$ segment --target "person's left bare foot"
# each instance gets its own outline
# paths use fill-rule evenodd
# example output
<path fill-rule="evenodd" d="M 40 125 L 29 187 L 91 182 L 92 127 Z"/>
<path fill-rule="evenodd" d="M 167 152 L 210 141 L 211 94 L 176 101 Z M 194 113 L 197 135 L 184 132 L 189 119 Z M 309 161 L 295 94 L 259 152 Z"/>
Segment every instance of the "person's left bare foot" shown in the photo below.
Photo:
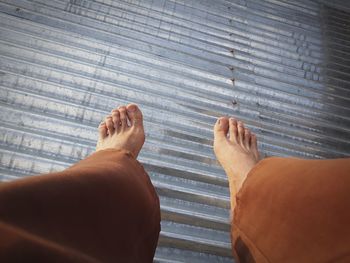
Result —
<path fill-rule="evenodd" d="M 111 115 L 107 116 L 105 120 L 99 126 L 99 137 L 96 148 L 96 151 L 107 149 L 115 149 L 126 150 L 131 152 L 136 159 L 143 145 L 145 140 L 145 136 L 143 124 L 143 118 L 142 113 L 136 104 L 130 104 L 126 106 L 121 106 L 116 109 L 112 110 Z"/>

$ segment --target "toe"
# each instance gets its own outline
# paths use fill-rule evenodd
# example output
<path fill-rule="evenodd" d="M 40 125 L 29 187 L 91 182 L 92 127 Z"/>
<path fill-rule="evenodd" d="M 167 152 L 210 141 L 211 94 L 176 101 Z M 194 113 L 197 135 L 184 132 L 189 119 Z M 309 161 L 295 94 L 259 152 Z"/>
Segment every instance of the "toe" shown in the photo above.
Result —
<path fill-rule="evenodd" d="M 236 143 L 238 142 L 238 133 L 237 124 L 237 120 L 233 118 L 230 118 L 229 121 L 229 129 L 230 141 Z"/>
<path fill-rule="evenodd" d="M 257 143 L 257 138 L 255 134 L 252 134 L 251 137 L 251 149 L 253 152 L 257 160 L 259 159 L 259 155 Z"/>
<path fill-rule="evenodd" d="M 115 130 L 114 131 L 114 126 L 113 121 L 111 116 L 107 116 L 105 122 L 106 122 L 107 130 L 108 128 L 108 133 L 109 135 L 113 135 Z"/>
<path fill-rule="evenodd" d="M 126 107 L 124 106 L 122 106 L 118 108 L 120 114 L 121 130 L 122 131 L 126 130 L 128 126 L 127 122 L 127 118 Z"/>
<path fill-rule="evenodd" d="M 107 135 L 107 129 L 106 122 L 102 121 L 104 122 L 101 122 L 98 128 L 99 132 L 99 139 L 104 139 Z"/>
<path fill-rule="evenodd" d="M 244 146 L 246 150 L 250 150 L 251 137 L 251 133 L 249 129 L 246 128 L 244 134 Z"/>
<path fill-rule="evenodd" d="M 227 136 L 228 131 L 229 127 L 229 122 L 227 117 L 220 117 L 217 121 L 214 127 L 214 137 L 217 138 L 223 137 L 226 138 Z"/>
<path fill-rule="evenodd" d="M 238 143 L 242 146 L 244 146 L 244 124 L 240 121 L 238 121 L 238 126 L 237 124 L 238 130 Z"/>
<path fill-rule="evenodd" d="M 116 109 L 114 109 L 111 114 L 112 114 L 112 118 L 114 126 L 115 131 L 118 133 L 120 129 L 121 125 L 120 120 L 120 114 L 118 110 Z"/>
<path fill-rule="evenodd" d="M 130 104 L 126 106 L 127 111 L 127 115 L 130 121 L 131 126 L 138 127 L 143 127 L 143 118 L 142 113 L 138 106 L 135 104 Z"/>

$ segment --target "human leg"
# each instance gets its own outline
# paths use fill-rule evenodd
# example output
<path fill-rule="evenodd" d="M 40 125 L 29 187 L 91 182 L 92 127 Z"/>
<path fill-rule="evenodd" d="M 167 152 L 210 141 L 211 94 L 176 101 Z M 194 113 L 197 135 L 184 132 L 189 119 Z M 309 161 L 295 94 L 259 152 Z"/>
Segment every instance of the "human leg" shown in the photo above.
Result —
<path fill-rule="evenodd" d="M 229 188 L 231 197 L 231 211 L 233 211 L 235 207 L 235 198 L 232 198 L 237 194 L 250 170 L 254 167 L 259 160 L 259 153 L 257 147 L 257 137 L 247 129 L 241 121 L 231 118 L 222 117 L 218 119 L 214 127 L 214 151 L 217 158 L 227 175 L 229 183 Z"/>
<path fill-rule="evenodd" d="M 234 212 L 232 224 L 232 244 L 233 252 L 238 262 L 350 262 L 350 229 L 348 225 L 350 218 L 350 159 L 324 160 L 304 160 L 289 158 L 268 158 L 257 163 L 258 158 L 256 147 L 256 143 L 250 144 L 251 150 L 240 143 L 246 138 L 242 128 L 240 136 L 237 125 L 228 125 L 228 118 L 221 118 L 214 128 L 214 150 L 220 163 L 226 171 L 229 181 L 231 197 L 231 207 Z"/>
<path fill-rule="evenodd" d="M 239 248 L 244 243 L 258 262 L 350 262 L 350 159 L 318 160 L 306 160 L 291 158 L 278 158 L 274 157 L 265 159 L 259 162 L 248 175 L 242 187 L 236 197 L 237 204 L 232 225 L 232 236 L 233 250 L 245 257 Z"/>
<path fill-rule="evenodd" d="M 99 127 L 100 135 L 96 152 L 89 157 L 62 172 L 31 177 L 0 185 L 0 261 L 43 262 L 152 262 L 160 230 L 160 211 L 158 197 L 150 180 L 140 163 L 136 159 L 144 141 L 144 137 L 141 113 L 137 107 L 134 111 L 124 112 L 124 121 L 114 118 L 113 128 L 110 123 L 111 118 Z M 135 105 L 128 105 L 124 110 L 135 107 Z M 129 127 L 125 118 L 129 118 Z"/>

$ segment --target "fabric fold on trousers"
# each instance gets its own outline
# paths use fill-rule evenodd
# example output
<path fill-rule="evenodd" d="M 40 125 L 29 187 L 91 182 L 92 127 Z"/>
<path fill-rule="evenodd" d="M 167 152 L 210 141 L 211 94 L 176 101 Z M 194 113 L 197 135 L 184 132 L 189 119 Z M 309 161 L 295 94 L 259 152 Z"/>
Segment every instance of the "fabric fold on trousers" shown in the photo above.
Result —
<path fill-rule="evenodd" d="M 235 256 L 240 263 L 251 262 L 281 262 L 285 263 L 292 262 L 304 263 L 317 262 L 350 262 L 350 159 L 320 160 L 305 160 L 289 158 L 281 158 L 273 157 L 260 161 L 249 174 L 236 198 L 237 203 L 234 213 L 232 228 L 232 248 Z"/>
<path fill-rule="evenodd" d="M 40 175 L 0 184 L 0 262 L 152 262 L 158 240 L 160 229 L 160 211 L 159 200 L 154 188 L 147 174 L 140 163 L 134 159 L 130 153 L 126 151 L 109 149 L 97 152 L 62 172 Z"/>

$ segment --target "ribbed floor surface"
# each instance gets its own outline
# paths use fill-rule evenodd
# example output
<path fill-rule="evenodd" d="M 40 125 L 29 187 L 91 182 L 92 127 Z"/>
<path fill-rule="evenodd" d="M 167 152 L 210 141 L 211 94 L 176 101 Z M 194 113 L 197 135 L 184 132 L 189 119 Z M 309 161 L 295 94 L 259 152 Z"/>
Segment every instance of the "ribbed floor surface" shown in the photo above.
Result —
<path fill-rule="evenodd" d="M 350 14 L 313 1 L 271 0 L 150 0 L 146 1 L 126 0 L 0 0 L 0 180 L 8 180 L 44 172 L 61 170 L 88 155 L 94 150 L 98 124 L 113 107 L 131 102 L 138 103 L 144 112 L 146 131 L 146 143 L 140 157 L 160 195 L 162 214 L 162 230 L 155 262 L 232 262 L 229 232 L 229 195 L 226 178 L 215 159 L 212 149 L 212 127 L 218 116 L 235 116 L 244 121 L 258 136 L 260 149 L 264 155 L 291 156 L 306 158 L 344 157 L 350 154 Z"/>

